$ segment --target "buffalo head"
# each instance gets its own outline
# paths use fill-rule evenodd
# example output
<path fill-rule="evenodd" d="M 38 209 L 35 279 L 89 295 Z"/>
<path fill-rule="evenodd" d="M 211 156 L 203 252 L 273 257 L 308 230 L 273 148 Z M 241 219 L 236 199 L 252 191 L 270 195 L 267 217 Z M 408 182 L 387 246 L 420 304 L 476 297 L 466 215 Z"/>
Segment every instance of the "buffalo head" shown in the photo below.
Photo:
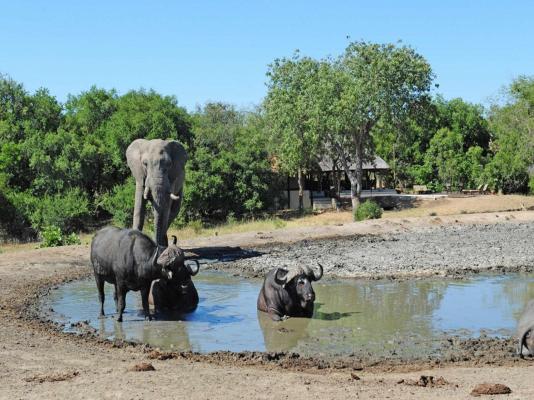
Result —
<path fill-rule="evenodd" d="M 302 308 L 306 308 L 309 304 L 313 304 L 315 298 L 315 294 L 311 282 L 321 280 L 323 273 L 323 268 L 318 262 L 319 270 L 314 272 L 311 267 L 305 266 L 289 270 L 280 268 L 276 271 L 275 278 L 276 283 L 280 285 L 290 294 L 292 298 L 296 298 L 300 303 Z"/>
<path fill-rule="evenodd" d="M 176 245 L 177 241 L 176 236 L 172 235 L 173 241 L 168 247 L 163 250 L 157 259 L 157 263 L 162 269 L 162 278 L 168 281 L 176 282 L 180 283 L 185 282 L 189 282 L 191 277 L 195 275 L 199 272 L 199 263 L 195 260 L 186 262 L 184 251 Z"/>

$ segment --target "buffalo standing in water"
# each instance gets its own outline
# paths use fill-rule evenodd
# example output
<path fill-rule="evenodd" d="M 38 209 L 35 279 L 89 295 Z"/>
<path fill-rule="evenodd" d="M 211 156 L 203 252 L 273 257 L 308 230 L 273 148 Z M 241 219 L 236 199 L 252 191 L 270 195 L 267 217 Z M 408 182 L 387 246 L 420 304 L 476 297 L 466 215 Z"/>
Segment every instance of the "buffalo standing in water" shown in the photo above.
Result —
<path fill-rule="evenodd" d="M 117 320 L 122 323 L 126 293 L 131 290 L 136 291 L 140 290 L 145 317 L 151 320 L 148 298 L 152 281 L 159 278 L 171 280 L 173 275 L 173 268 L 184 252 L 174 244 L 165 248 L 159 247 L 148 236 L 137 230 L 107 227 L 97 232 L 91 243 L 91 258 L 101 306 L 100 315 L 104 316 L 104 281 L 115 285 L 114 299 L 119 316 Z"/>
<path fill-rule="evenodd" d="M 323 267 L 319 264 L 319 270 L 317 274 L 308 266 L 291 269 L 277 268 L 268 272 L 266 276 L 257 301 L 257 306 L 258 310 L 268 313 L 273 320 L 277 321 L 285 319 L 289 317 L 302 317 L 311 318 L 313 314 L 315 295 L 311 282 L 321 279 L 323 272 Z"/>
<path fill-rule="evenodd" d="M 534 300 L 530 300 L 518 324 L 517 330 L 517 334 L 519 341 L 517 351 L 518 355 L 523 359 L 523 347 L 527 350 L 529 355 L 534 355 Z"/>
<path fill-rule="evenodd" d="M 158 279 L 153 282 L 150 290 L 149 299 L 149 303 L 153 305 L 156 311 L 160 311 L 191 312 L 195 310 L 199 301 L 198 293 L 191 278 L 199 272 L 199 264 L 197 260 L 190 261 L 185 262 L 183 251 L 182 251 L 179 259 L 174 263 L 172 279 Z M 174 235 L 174 239 L 173 244 L 177 243 Z"/>

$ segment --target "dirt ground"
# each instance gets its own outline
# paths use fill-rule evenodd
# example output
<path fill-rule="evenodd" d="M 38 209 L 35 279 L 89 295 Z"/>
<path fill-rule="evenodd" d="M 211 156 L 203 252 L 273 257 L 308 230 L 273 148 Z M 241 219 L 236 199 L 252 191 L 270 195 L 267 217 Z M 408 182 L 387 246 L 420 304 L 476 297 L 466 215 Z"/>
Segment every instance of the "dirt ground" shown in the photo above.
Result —
<path fill-rule="evenodd" d="M 39 318 L 33 305 L 53 285 L 90 274 L 87 245 L 11 252 L 0 254 L 0 399 L 80 398 L 87 399 L 150 399 L 183 398 L 192 399 L 277 398 L 300 399 L 308 398 L 409 399 L 466 399 L 475 385 L 484 382 L 505 384 L 513 390 L 510 395 L 487 398 L 534 399 L 534 363 L 532 359 L 522 361 L 509 354 L 511 342 L 503 341 L 503 355 L 496 359 L 484 358 L 494 347 L 469 354 L 466 359 L 441 363 L 432 362 L 401 365 L 382 363 L 360 366 L 356 363 L 322 363 L 318 360 L 303 360 L 292 354 L 220 353 L 211 355 L 181 354 L 160 354 L 147 347 L 103 341 L 89 334 L 64 334 L 51 322 Z M 484 234 L 476 247 L 495 248 L 495 242 L 487 242 L 493 231 L 502 236 L 512 231 L 524 236 L 534 229 L 534 212 L 524 211 L 433 217 L 391 219 L 333 226 L 300 227 L 186 240 L 181 242 L 184 247 L 195 248 L 210 246 L 240 246 L 266 249 L 273 244 L 338 237 L 350 238 L 359 235 L 416 235 L 417 241 L 424 240 L 425 235 L 445 235 L 458 229 L 464 229 L 472 236 L 479 230 Z M 130 371 L 133 366 L 143 362 L 151 363 L 155 370 L 146 372 Z M 422 375 L 434 377 L 436 384 L 414 385 Z M 519 257 L 525 261 L 523 267 L 532 267 L 529 253 Z"/>

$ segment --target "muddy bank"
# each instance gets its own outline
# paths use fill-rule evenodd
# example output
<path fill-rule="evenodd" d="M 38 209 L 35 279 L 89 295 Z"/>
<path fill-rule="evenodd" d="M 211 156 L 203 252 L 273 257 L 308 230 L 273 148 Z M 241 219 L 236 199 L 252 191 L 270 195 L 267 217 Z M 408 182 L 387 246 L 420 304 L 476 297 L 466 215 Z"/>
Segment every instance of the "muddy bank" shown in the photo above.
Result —
<path fill-rule="evenodd" d="M 205 355 L 193 353 L 165 353 L 146 346 L 101 339 L 80 323 L 80 334 L 63 334 L 61 326 L 55 325 L 38 314 L 33 306 L 55 285 L 90 275 L 88 247 L 75 246 L 0 254 L 0 374 L 2 381 L 2 397 L 31 399 L 52 398 L 133 398 L 161 399 L 185 397 L 192 399 L 219 398 L 223 399 L 288 397 L 297 400 L 319 397 L 336 398 L 457 399 L 466 398 L 476 384 L 483 382 L 498 382 L 508 385 L 518 398 L 531 398 L 534 394 L 531 379 L 534 366 L 532 360 L 521 360 L 513 356 L 513 340 L 484 338 L 473 340 L 459 340 L 452 338 L 442 345 L 451 351 L 440 360 L 421 357 L 419 361 L 397 361 L 353 356 L 331 360 L 304 357 L 293 353 L 213 353 Z M 398 382 L 420 379 L 421 374 L 440 376 L 452 384 L 437 388 L 402 385 Z M 130 372 L 132 366 L 149 361 L 156 370 L 149 372 Z M 187 394 L 182 390 L 187 381 Z M 190 247 L 201 245 L 193 242 Z"/>
<path fill-rule="evenodd" d="M 229 262 L 214 262 L 202 268 L 225 270 L 244 277 L 260 277 L 273 266 L 320 262 L 325 266 L 325 276 L 373 278 L 400 278 L 412 276 L 444 275 L 463 276 L 481 271 L 531 271 L 534 264 L 534 250 L 528 245 L 530 238 L 534 236 L 534 223 L 507 223 L 499 224 L 444 226 L 432 226 L 412 231 L 378 235 L 361 235 L 332 239 L 327 239 L 261 246 L 244 250 L 242 259 Z M 292 353 L 278 353 L 274 358 L 261 352 L 199 354 L 190 352 L 179 353 L 180 357 L 204 360 L 210 362 L 222 362 L 226 360 L 233 363 L 291 366 L 297 368 L 338 368 L 351 368 L 357 365 L 385 370 L 409 365 L 420 368 L 443 364 L 458 363 L 471 366 L 483 364 L 514 365 L 519 362 L 514 355 L 514 340 L 483 337 L 476 339 L 463 339 L 459 337 L 447 337 L 440 341 L 434 353 L 400 358 L 393 348 L 386 354 L 377 355 L 360 351 L 348 356 L 333 357 L 321 355 L 311 358 Z M 76 266 L 54 276 L 16 289 L 16 296 L 24 300 L 16 309 L 19 317 L 54 334 L 64 335 L 62 325 L 53 323 L 50 315 L 42 314 L 38 306 L 40 299 L 47 294 L 50 288 L 69 279 L 90 275 L 88 259 L 77 260 Z M 76 327 L 81 339 L 100 343 L 104 342 L 94 329 L 83 323 Z M 129 343 L 119 340 L 114 342 L 114 346 L 123 346 Z M 240 256 L 233 247 L 232 256 Z M 223 251 L 219 256 L 224 260 L 226 256 Z M 130 292 L 129 297 L 138 295 Z M 151 349 L 143 345 L 143 349 Z M 53 258 L 47 262 L 53 263 Z"/>
<path fill-rule="evenodd" d="M 432 219 L 436 225 L 405 232 L 397 232 L 389 234 L 363 235 L 315 240 L 305 240 L 294 243 L 267 245 L 254 248 L 262 255 L 220 264 L 210 264 L 209 268 L 230 270 L 242 276 L 261 277 L 267 271 L 274 267 L 321 263 L 325 269 L 325 275 L 346 278 L 396 278 L 437 275 L 442 276 L 463 276 L 484 271 L 507 272 L 532 272 L 534 268 L 534 248 L 531 244 L 534 233 L 534 222 L 470 225 L 439 225 L 439 217 Z"/>

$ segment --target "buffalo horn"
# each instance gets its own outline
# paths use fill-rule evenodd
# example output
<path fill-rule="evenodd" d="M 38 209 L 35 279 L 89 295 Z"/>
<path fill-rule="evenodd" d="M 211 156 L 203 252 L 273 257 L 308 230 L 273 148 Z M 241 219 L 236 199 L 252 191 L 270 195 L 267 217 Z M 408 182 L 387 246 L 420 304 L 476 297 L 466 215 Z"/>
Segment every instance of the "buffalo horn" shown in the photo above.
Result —
<path fill-rule="evenodd" d="M 190 272 L 192 276 L 194 276 L 199 272 L 200 266 L 198 260 L 188 260 L 186 266 Z M 196 264 L 196 267 L 194 267 L 190 264 L 192 263 Z"/>
<path fill-rule="evenodd" d="M 317 263 L 319 267 L 319 273 L 317 273 L 314 271 L 313 277 L 315 281 L 317 281 L 321 279 L 323 275 L 323 266 L 319 263 Z"/>
<path fill-rule="evenodd" d="M 277 284 L 284 286 L 287 282 L 287 280 L 289 272 L 288 270 L 282 268 L 278 268 L 276 272 L 274 277 Z"/>

